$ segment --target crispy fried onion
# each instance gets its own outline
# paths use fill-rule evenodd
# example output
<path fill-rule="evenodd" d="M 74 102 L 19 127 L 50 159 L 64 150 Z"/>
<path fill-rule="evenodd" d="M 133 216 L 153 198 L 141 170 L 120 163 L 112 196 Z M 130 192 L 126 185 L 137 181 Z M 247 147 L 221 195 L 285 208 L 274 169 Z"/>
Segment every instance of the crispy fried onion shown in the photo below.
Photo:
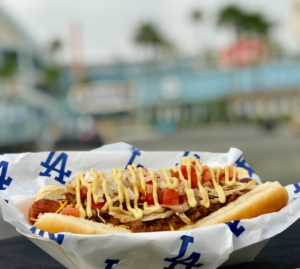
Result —
<path fill-rule="evenodd" d="M 239 183 L 235 186 L 236 187 L 231 189 L 224 187 L 224 189 L 226 196 L 236 193 L 243 192 L 241 191 L 247 190 L 251 190 L 257 186 L 256 183 L 256 181 L 252 180 L 245 184 L 246 183 L 242 184 Z"/>
<path fill-rule="evenodd" d="M 189 219 L 191 218 L 187 217 L 184 213 L 176 213 L 176 214 L 185 224 L 190 225 L 194 223 Z"/>
<path fill-rule="evenodd" d="M 98 208 L 96 209 L 97 217 L 104 223 L 106 223 L 105 219 L 102 217 L 101 218 L 100 211 Z"/>
<path fill-rule="evenodd" d="M 184 213 L 190 208 L 186 201 L 185 203 L 178 205 L 162 205 L 163 207 L 159 209 L 154 212 L 150 208 L 143 210 L 144 217 L 139 220 L 144 221 L 151 221 L 151 220 L 167 218 L 174 214 L 176 214 L 184 223 L 188 224 L 192 224 L 192 222 Z M 224 191 L 226 196 L 234 194 L 242 195 L 246 191 L 253 189 L 256 185 L 256 182 L 253 180 L 246 183 L 238 183 L 234 187 L 228 186 L 223 186 Z M 136 219 L 131 212 L 125 210 L 118 207 L 114 207 L 109 209 L 109 214 L 114 217 L 120 220 L 121 223 L 126 223 L 136 221 Z M 214 189 L 208 187 L 204 187 L 207 189 L 209 196 L 211 204 L 219 203 L 218 196 Z M 105 223 L 105 220 L 101 217 L 100 213 L 103 209 L 100 212 L 97 208 L 97 215 L 100 220 Z M 197 189 L 193 191 L 195 191 L 195 195 L 199 203 L 199 194 Z M 112 201 L 117 202 L 118 197 L 114 197 Z"/>
<path fill-rule="evenodd" d="M 125 210 L 119 208 L 115 208 L 110 210 L 109 214 L 116 218 L 120 220 L 120 222 L 125 223 L 129 222 L 136 221 L 136 218 L 129 212 Z M 161 219 L 169 217 L 175 213 L 171 210 L 167 211 L 163 211 L 159 213 L 152 213 L 145 216 L 140 220 L 142 221 L 149 221 L 157 219 Z"/>
<path fill-rule="evenodd" d="M 237 183 L 236 185 L 232 186 L 222 186 L 226 196 L 237 193 L 244 190 L 251 190 L 256 187 L 256 181 L 254 180 L 252 180 L 247 183 Z M 207 191 L 211 202 L 212 201 L 214 200 L 214 198 L 218 198 L 218 196 L 217 192 L 213 189 L 209 187 L 205 187 L 205 188 Z M 197 189 L 193 191 L 197 191 L 196 196 L 200 195 L 199 194 L 199 191 Z"/>
<path fill-rule="evenodd" d="M 146 216 L 141 219 L 143 221 L 149 221 L 157 219 L 162 219 L 167 218 L 174 214 L 175 213 L 171 210 L 161 213 L 157 214 L 158 213 L 154 213 L 150 215 Z"/>
<path fill-rule="evenodd" d="M 174 205 L 162 205 L 162 206 L 170 209 L 175 212 L 180 213 L 186 212 L 190 208 L 187 202 L 182 203 L 184 204 Z"/>

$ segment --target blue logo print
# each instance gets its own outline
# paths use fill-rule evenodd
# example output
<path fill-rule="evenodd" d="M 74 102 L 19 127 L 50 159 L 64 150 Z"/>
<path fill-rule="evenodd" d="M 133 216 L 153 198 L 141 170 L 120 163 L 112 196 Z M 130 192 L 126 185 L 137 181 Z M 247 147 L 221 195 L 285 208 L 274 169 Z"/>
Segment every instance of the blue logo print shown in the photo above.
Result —
<path fill-rule="evenodd" d="M 189 156 L 190 152 L 191 151 L 186 151 L 184 152 L 182 157 L 186 157 Z M 193 155 L 196 159 L 200 160 L 200 155 L 195 153 Z M 180 163 L 176 163 L 175 166 L 178 166 L 179 164 Z"/>
<path fill-rule="evenodd" d="M 56 158 L 54 157 L 55 153 L 56 152 L 51 152 L 48 156 L 46 161 L 39 164 L 47 169 L 43 172 L 40 172 L 39 176 L 45 176 L 50 177 L 53 171 L 59 174 L 54 179 L 63 184 L 65 184 L 64 177 L 70 177 L 71 173 L 72 173 L 70 170 L 66 171 L 66 165 L 68 157 L 69 156 L 65 153 L 60 153 Z"/>
<path fill-rule="evenodd" d="M 1 161 L 0 164 L 0 172 L 1 170 L 0 177 L 0 190 L 5 190 L 7 186 L 9 186 L 11 183 L 13 179 L 12 178 L 7 176 L 7 172 L 9 163 L 6 161 Z"/>
<path fill-rule="evenodd" d="M 119 260 L 107 259 L 106 258 L 105 264 L 106 262 L 106 267 L 103 269 L 112 269 L 113 266 L 119 263 Z"/>
<path fill-rule="evenodd" d="M 294 193 L 296 194 L 300 192 L 300 184 L 299 183 L 295 183 L 294 186 L 295 188 Z"/>
<path fill-rule="evenodd" d="M 237 221 L 228 222 L 226 223 L 229 227 L 232 233 L 237 237 L 239 237 L 246 229 L 242 226 L 238 227 L 238 226 L 240 222 L 240 220 L 235 220 Z"/>
<path fill-rule="evenodd" d="M 134 147 L 132 147 L 131 150 L 132 154 L 126 166 L 125 165 L 125 169 L 128 165 L 132 165 L 137 157 L 142 155 L 141 154 L 141 153 L 139 149 Z M 143 165 L 139 164 L 138 163 L 137 167 L 143 167 Z"/>
<path fill-rule="evenodd" d="M 58 243 L 60 245 L 61 245 L 64 239 L 64 235 L 62 234 L 58 234 L 55 236 L 56 235 L 52 233 L 48 233 L 48 237 L 49 239 L 54 241 Z M 44 236 L 45 235 L 45 231 L 41 230 L 39 230 L 38 234 L 37 231 L 36 226 L 35 228 L 34 226 L 30 229 L 32 233 L 37 234 L 41 236 Z"/>
<path fill-rule="evenodd" d="M 247 163 L 242 154 L 235 163 L 236 165 L 237 166 L 243 168 L 248 171 L 250 178 L 253 175 L 254 171 Z"/>
<path fill-rule="evenodd" d="M 186 151 L 183 153 L 183 157 L 185 157 L 189 156 L 190 152 L 191 151 Z M 192 155 L 197 159 L 200 159 L 200 156 L 199 155 L 195 153 L 195 154 Z"/>
<path fill-rule="evenodd" d="M 189 244 L 194 242 L 194 238 L 189 236 L 185 235 L 181 236 L 182 243 L 179 252 L 177 256 L 172 258 L 167 258 L 163 259 L 171 264 L 167 267 L 164 267 L 164 269 L 169 269 L 180 268 L 176 266 L 178 265 L 182 265 L 186 267 L 183 268 L 187 269 L 198 268 L 204 265 L 200 263 L 196 263 L 199 261 L 201 254 L 196 252 L 192 252 L 188 257 L 184 258 L 185 255 Z"/>

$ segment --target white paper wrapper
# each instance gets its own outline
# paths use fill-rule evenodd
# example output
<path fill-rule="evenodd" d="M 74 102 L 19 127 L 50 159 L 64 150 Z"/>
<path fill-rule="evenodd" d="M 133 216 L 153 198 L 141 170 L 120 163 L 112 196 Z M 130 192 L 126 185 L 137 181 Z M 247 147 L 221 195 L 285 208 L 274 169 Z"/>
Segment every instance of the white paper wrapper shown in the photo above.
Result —
<path fill-rule="evenodd" d="M 114 167 L 125 168 L 128 163 L 133 163 L 154 169 L 173 166 L 184 156 L 194 156 L 201 159 L 202 163 L 213 166 L 234 165 L 247 169 L 253 178 L 259 181 L 260 179 L 246 162 L 240 150 L 232 148 L 226 153 L 190 152 L 143 152 L 123 142 L 104 146 L 97 150 L 86 152 L 53 152 L 14 154 L 1 155 L 0 160 L 0 203 L 4 220 L 16 227 L 22 233 L 31 237 L 32 241 L 69 268 L 82 268 L 86 269 L 99 268 L 115 268 L 119 269 L 140 268 L 146 269 L 159 268 L 171 269 L 178 268 L 215 268 L 227 261 L 230 255 L 238 250 L 265 240 L 283 231 L 300 217 L 300 188 L 300 184 L 296 183 L 286 187 L 289 192 L 289 204 L 279 212 L 260 216 L 254 219 L 239 221 L 186 231 L 146 233 L 101 235 L 77 235 L 65 233 L 59 234 L 52 234 L 33 228 L 26 220 L 27 211 L 36 192 L 43 186 L 47 184 L 63 184 L 70 179 L 79 171 L 86 171 L 92 168 L 108 171 Z M 254 257 L 247 251 L 247 255 L 238 261 L 248 261 Z"/>

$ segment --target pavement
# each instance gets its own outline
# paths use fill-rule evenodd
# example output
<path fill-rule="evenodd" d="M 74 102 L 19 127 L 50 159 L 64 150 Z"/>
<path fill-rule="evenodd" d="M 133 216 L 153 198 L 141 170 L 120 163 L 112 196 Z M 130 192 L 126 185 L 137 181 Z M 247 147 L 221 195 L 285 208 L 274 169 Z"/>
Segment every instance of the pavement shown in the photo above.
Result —
<path fill-rule="evenodd" d="M 195 128 L 183 130 L 169 134 L 158 135 L 156 134 L 151 137 L 147 136 L 147 139 L 141 138 L 141 134 L 124 139 L 120 138 L 120 140 L 131 144 L 144 150 L 184 150 L 199 151 L 222 152 L 227 152 L 231 146 L 242 150 L 247 161 L 263 181 L 272 180 L 278 180 L 284 185 L 296 182 L 300 182 L 300 134 L 288 125 L 281 125 L 270 132 L 256 125 L 237 124 L 233 125 L 217 124 Z"/>

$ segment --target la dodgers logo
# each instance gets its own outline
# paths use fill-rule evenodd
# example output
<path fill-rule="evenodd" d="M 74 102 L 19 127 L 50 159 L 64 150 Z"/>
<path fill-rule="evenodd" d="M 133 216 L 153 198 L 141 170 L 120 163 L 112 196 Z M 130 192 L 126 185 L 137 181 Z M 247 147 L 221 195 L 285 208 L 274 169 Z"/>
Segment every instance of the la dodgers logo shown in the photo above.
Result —
<path fill-rule="evenodd" d="M 72 172 L 69 170 L 66 171 L 66 166 L 68 158 L 67 154 L 63 152 L 61 153 L 56 157 L 55 156 L 55 152 L 50 152 L 45 162 L 41 162 L 40 165 L 47 169 L 43 172 L 40 172 L 39 176 L 45 176 L 49 177 L 52 176 L 52 172 L 54 172 L 58 174 L 54 179 L 62 184 L 65 184 L 64 178 L 66 177 L 70 177 L 70 176 Z"/>

